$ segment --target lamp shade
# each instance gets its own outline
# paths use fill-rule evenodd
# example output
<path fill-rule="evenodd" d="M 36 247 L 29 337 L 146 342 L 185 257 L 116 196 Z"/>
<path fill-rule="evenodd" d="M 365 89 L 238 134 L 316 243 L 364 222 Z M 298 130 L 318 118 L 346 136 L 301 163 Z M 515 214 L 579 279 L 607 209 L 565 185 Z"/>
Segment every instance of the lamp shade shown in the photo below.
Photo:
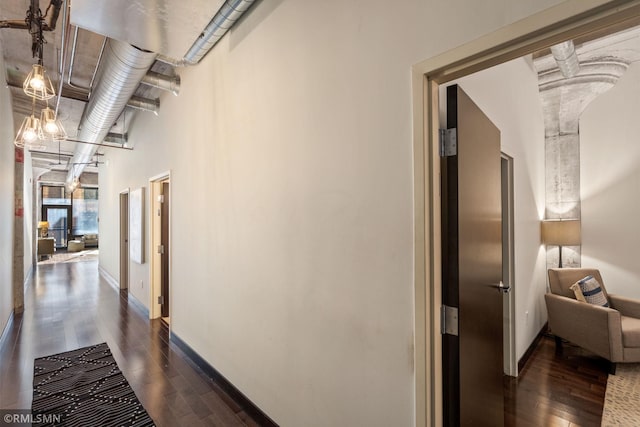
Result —
<path fill-rule="evenodd" d="M 581 222 L 577 219 L 572 219 L 570 220 L 543 220 L 541 223 L 541 234 L 542 242 L 547 245 L 570 246 L 581 245 Z"/>
<path fill-rule="evenodd" d="M 48 228 L 49 226 L 49 222 L 47 221 L 40 221 L 38 224 L 38 228 Z"/>

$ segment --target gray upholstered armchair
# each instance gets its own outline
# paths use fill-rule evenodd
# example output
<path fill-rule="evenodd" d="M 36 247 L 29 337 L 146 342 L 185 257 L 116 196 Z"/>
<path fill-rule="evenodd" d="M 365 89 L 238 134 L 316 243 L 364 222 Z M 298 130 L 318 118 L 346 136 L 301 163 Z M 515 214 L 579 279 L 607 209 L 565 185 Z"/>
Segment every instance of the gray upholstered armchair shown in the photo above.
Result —
<path fill-rule="evenodd" d="M 607 293 L 599 270 L 583 268 L 564 268 L 560 269 L 548 269 L 550 292 L 544 295 L 547 307 L 549 328 L 554 335 L 564 339 L 608 360 L 614 364 L 620 362 L 640 362 L 640 301 Z M 601 285 L 602 291 L 608 299 L 610 307 L 599 306 L 577 300 L 570 286 L 589 275 L 593 276 Z"/>

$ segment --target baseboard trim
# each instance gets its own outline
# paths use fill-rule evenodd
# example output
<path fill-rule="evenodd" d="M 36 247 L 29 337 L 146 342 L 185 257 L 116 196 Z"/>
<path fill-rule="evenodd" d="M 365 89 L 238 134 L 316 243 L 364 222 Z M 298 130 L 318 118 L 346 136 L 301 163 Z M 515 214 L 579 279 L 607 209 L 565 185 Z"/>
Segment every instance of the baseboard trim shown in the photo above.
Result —
<path fill-rule="evenodd" d="M 530 358 L 542 338 L 546 333 L 548 329 L 548 323 L 545 323 L 523 355 L 518 362 L 518 373 L 520 374 L 524 368 L 527 362 Z"/>
<path fill-rule="evenodd" d="M 132 306 L 142 314 L 145 318 L 149 319 L 149 309 L 142 304 L 135 296 L 126 290 L 123 290 L 122 293 L 126 293 L 128 302 Z"/>
<path fill-rule="evenodd" d="M 227 393 L 234 401 L 238 403 L 253 420 L 261 426 L 278 427 L 278 424 L 276 423 L 248 398 L 229 381 L 217 370 L 212 366 L 196 352 L 185 342 L 174 333 L 172 331 L 170 340 L 178 346 L 199 368 Z"/>
<path fill-rule="evenodd" d="M 0 349 L 3 348 L 7 336 L 9 331 L 13 325 L 14 319 L 14 311 L 12 310 L 5 326 L 0 335 Z"/>
<path fill-rule="evenodd" d="M 106 282 L 117 290 L 119 291 L 119 282 L 105 269 L 100 265 L 98 267 L 99 274 Z"/>

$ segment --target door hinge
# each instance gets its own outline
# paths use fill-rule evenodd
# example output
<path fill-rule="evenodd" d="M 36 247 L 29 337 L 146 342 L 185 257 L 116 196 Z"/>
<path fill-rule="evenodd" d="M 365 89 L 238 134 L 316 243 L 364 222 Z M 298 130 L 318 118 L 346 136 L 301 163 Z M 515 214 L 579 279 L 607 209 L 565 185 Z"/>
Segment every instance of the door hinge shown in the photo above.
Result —
<path fill-rule="evenodd" d="M 164 297 L 165 296 L 161 295 L 159 296 L 158 297 L 158 304 L 163 305 L 164 305 Z"/>
<path fill-rule="evenodd" d="M 451 335 L 458 336 L 458 307 L 452 307 L 445 305 L 441 305 L 441 334 L 444 335 L 446 334 Z"/>
<path fill-rule="evenodd" d="M 163 255 L 164 253 L 164 245 L 158 245 L 157 249 L 157 253 Z"/>
<path fill-rule="evenodd" d="M 164 204 L 164 195 L 158 195 L 157 197 L 157 201 L 162 204 L 163 202 Z"/>
<path fill-rule="evenodd" d="M 457 128 L 452 128 L 450 129 L 440 129 L 439 132 L 440 139 L 439 143 L 440 149 L 440 157 L 446 157 L 453 156 L 457 155 Z"/>

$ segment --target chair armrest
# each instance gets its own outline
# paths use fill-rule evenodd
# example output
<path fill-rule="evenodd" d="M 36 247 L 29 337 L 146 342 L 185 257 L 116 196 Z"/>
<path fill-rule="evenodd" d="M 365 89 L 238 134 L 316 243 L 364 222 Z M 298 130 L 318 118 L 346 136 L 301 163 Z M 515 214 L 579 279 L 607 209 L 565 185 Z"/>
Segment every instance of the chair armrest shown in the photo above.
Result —
<path fill-rule="evenodd" d="M 621 314 L 616 309 L 593 305 L 555 294 L 547 293 L 545 297 L 548 313 L 549 326 L 552 333 L 592 352 L 613 362 L 623 361 L 621 319 Z"/>
<path fill-rule="evenodd" d="M 618 295 L 610 294 L 608 295 L 611 306 L 615 309 L 619 311 L 622 315 L 636 318 L 640 318 L 640 300 L 630 298 Z"/>

